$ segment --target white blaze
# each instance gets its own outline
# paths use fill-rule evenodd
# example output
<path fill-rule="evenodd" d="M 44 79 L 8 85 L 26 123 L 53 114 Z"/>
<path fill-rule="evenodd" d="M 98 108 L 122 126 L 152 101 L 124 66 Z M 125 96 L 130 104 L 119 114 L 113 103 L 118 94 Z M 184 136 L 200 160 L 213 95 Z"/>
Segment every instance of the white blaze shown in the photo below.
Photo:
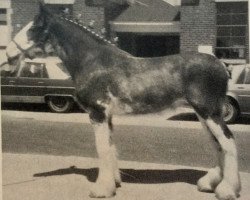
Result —
<path fill-rule="evenodd" d="M 15 43 L 16 43 L 24 50 L 26 50 L 30 48 L 34 44 L 33 41 L 29 41 L 27 34 L 27 31 L 32 27 L 33 23 L 33 21 L 31 21 L 14 37 L 13 41 L 11 41 L 8 45 L 6 49 L 6 52 L 9 57 L 14 57 L 20 54 L 21 52 L 21 51 L 17 46 Z"/>

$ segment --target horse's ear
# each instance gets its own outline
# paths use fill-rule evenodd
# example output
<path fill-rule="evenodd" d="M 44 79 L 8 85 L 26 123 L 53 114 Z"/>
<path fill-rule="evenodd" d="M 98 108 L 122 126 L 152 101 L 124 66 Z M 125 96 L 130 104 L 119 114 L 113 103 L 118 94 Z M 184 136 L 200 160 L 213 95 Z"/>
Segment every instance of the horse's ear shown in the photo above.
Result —
<path fill-rule="evenodd" d="M 49 11 L 47 9 L 43 1 L 40 0 L 38 1 L 39 5 L 39 13 L 36 17 L 35 23 L 37 25 L 35 26 L 42 27 L 46 24 L 46 18 L 51 15 Z"/>
<path fill-rule="evenodd" d="M 40 14 L 46 12 L 46 10 L 45 5 L 43 1 L 39 0 L 38 4 L 39 2 L 39 12 Z"/>

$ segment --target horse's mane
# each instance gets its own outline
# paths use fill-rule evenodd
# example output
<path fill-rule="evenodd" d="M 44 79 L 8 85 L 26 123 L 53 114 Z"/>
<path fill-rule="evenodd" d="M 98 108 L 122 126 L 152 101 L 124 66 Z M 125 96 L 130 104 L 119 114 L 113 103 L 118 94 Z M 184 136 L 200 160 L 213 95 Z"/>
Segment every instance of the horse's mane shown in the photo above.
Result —
<path fill-rule="evenodd" d="M 78 20 L 73 18 L 69 18 L 61 16 L 59 16 L 60 19 L 71 23 L 75 25 L 85 32 L 87 33 L 95 39 L 100 42 L 103 42 L 104 44 L 113 45 L 111 46 L 116 46 L 116 44 L 110 40 L 109 40 L 103 36 L 94 31 L 90 28 L 82 23 Z"/>
<path fill-rule="evenodd" d="M 92 29 L 85 25 L 80 21 L 72 17 L 68 18 L 60 15 L 52 15 L 55 16 L 59 19 L 66 22 L 70 23 L 86 33 L 90 36 L 95 40 L 101 44 L 104 44 L 109 46 L 112 47 L 111 49 L 115 48 L 115 51 L 123 54 L 130 57 L 132 55 L 125 51 L 119 48 L 116 43 L 108 39 L 94 31 Z"/>

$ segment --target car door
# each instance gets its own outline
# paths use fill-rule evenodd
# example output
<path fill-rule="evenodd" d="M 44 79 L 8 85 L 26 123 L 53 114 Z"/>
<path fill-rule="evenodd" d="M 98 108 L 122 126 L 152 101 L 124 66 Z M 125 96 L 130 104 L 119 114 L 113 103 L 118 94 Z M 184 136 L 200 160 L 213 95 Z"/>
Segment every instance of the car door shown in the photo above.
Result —
<path fill-rule="evenodd" d="M 243 79 L 243 84 L 237 84 L 238 93 L 239 103 L 240 109 L 242 114 L 250 113 L 250 66 L 246 66 L 245 71 L 245 75 Z"/>
<path fill-rule="evenodd" d="M 44 70 L 45 68 L 45 64 L 43 63 L 37 63 L 27 62 L 22 68 L 19 73 L 18 78 L 19 98 L 19 102 L 34 103 L 44 103 L 44 92 L 46 87 L 46 83 L 45 78 L 46 78 L 46 74 Z"/>
<path fill-rule="evenodd" d="M 18 90 L 17 85 L 17 76 L 16 78 L 17 73 L 16 72 L 12 72 L 9 70 L 1 69 L 1 102 L 17 102 L 17 94 Z"/>

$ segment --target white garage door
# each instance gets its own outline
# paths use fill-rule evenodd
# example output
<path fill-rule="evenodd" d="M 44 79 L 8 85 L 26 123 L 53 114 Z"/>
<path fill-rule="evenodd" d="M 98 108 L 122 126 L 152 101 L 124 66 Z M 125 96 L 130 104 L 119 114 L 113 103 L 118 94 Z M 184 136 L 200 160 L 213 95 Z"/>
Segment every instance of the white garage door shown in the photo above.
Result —
<path fill-rule="evenodd" d="M 11 1 L 9 0 L 0 0 L 0 64 L 1 64 L 7 60 L 5 52 L 6 45 L 7 46 L 11 39 Z"/>
<path fill-rule="evenodd" d="M 1 34 L 0 42 L 0 46 L 3 47 L 7 45 L 9 41 L 9 27 L 7 23 L 7 9 L 5 8 L 0 8 L 0 36 Z"/>

